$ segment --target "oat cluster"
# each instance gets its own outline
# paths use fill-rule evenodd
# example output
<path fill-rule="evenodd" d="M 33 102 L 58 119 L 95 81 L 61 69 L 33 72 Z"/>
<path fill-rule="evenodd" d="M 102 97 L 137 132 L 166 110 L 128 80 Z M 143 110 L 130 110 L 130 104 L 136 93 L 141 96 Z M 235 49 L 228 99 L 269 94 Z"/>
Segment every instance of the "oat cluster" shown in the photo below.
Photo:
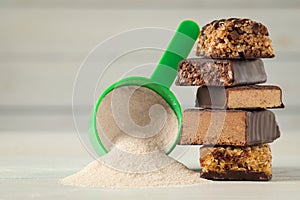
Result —
<path fill-rule="evenodd" d="M 202 168 L 202 172 L 207 172 L 212 171 L 220 173 L 223 173 L 227 171 L 245 171 L 258 172 L 262 172 L 268 175 L 272 175 L 271 162 L 272 157 L 271 155 L 270 144 L 265 144 L 257 146 L 235 147 L 230 146 L 220 147 L 209 147 L 201 149 L 201 156 L 200 160 Z"/>
<path fill-rule="evenodd" d="M 201 56 L 206 56 L 214 58 L 244 58 L 248 59 L 255 58 L 270 58 L 274 57 L 272 42 L 269 36 L 267 27 L 260 23 L 247 19 L 232 18 L 226 19 L 216 20 L 210 23 L 203 27 L 200 34 L 197 43 L 196 55 Z"/>

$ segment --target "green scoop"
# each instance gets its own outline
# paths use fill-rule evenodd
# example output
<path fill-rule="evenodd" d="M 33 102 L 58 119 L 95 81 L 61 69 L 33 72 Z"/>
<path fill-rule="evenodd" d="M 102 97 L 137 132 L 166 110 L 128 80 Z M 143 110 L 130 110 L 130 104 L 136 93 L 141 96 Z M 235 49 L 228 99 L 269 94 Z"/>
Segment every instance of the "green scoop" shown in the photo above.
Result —
<path fill-rule="evenodd" d="M 102 156 L 109 152 L 104 146 L 99 137 L 96 122 L 96 118 L 98 109 L 100 104 L 103 99 L 108 93 L 114 89 L 119 87 L 133 85 L 145 87 L 154 91 L 160 95 L 170 106 L 173 110 L 177 117 L 178 121 L 178 132 L 177 137 L 172 146 L 167 153 L 169 154 L 175 147 L 179 139 L 182 123 L 182 116 L 181 107 L 178 101 L 173 93 L 169 89 L 177 75 L 177 71 L 178 63 L 182 60 L 186 58 L 189 54 L 198 36 L 200 31 L 198 25 L 194 22 L 190 20 L 186 20 L 181 22 L 175 34 L 169 44 L 166 50 L 160 60 L 156 68 L 152 74 L 150 78 L 140 77 L 129 77 L 121 80 L 115 83 L 110 86 L 102 93 L 97 102 L 90 118 L 89 125 L 89 137 L 92 145 L 98 156 Z"/>

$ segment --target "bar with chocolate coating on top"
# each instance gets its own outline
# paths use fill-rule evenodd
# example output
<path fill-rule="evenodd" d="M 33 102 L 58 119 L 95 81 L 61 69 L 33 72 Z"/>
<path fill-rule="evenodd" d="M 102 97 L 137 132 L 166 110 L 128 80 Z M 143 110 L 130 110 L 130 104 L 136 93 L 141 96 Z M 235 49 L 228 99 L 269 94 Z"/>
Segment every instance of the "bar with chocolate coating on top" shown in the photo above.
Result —
<path fill-rule="evenodd" d="M 237 110 L 216 110 L 194 109 L 188 109 L 183 112 L 182 121 L 182 128 L 179 143 L 181 145 L 222 145 L 245 146 L 257 145 L 266 143 L 270 143 L 280 137 L 280 131 L 273 112 L 268 110 L 257 110 L 253 111 Z"/>
<path fill-rule="evenodd" d="M 175 84 L 181 86 L 229 86 L 248 85 L 260 83 L 263 83 L 267 81 L 267 77 L 262 60 L 258 59 L 252 60 L 230 60 L 198 58 L 191 58 L 181 61 L 178 65 L 178 73 L 177 78 Z"/>
<path fill-rule="evenodd" d="M 278 108 L 283 108 L 284 106 L 282 99 L 282 90 L 278 86 L 264 85 L 250 85 L 248 86 L 226 87 L 219 87 L 209 86 L 211 87 L 203 86 L 198 88 L 196 98 L 195 106 L 198 107 L 212 109 L 255 109 Z"/>

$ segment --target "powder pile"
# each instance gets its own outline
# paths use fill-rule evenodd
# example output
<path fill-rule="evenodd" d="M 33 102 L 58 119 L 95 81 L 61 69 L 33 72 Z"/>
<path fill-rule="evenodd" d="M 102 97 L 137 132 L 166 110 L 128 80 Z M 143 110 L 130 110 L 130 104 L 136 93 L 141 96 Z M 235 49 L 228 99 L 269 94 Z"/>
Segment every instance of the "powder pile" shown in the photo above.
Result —
<path fill-rule="evenodd" d="M 161 152 L 156 153 L 151 156 L 142 157 L 141 159 L 134 159 L 131 157 L 124 157 L 120 153 L 120 159 L 112 159 L 112 157 L 117 158 L 111 152 L 104 157 L 110 159 L 102 159 L 93 161 L 80 171 L 70 176 L 63 179 L 62 182 L 65 185 L 87 187 L 119 188 L 130 187 L 153 187 L 157 186 L 161 187 L 190 185 L 208 183 L 208 180 L 200 178 L 200 173 L 192 171 L 182 164 Z M 121 171 L 118 169 L 110 167 L 111 165 L 133 170 L 141 170 L 144 171 L 139 173 L 133 172 L 128 172 L 127 170 Z M 117 163 L 110 163 L 112 160 Z M 108 164 L 104 162 L 108 160 Z M 149 172 L 145 172 L 148 168 Z"/>
<path fill-rule="evenodd" d="M 92 162 L 79 172 L 63 179 L 61 184 L 73 186 L 114 188 L 158 186 L 162 187 L 180 185 L 190 185 L 206 183 L 210 181 L 200 178 L 200 174 L 189 169 L 185 166 L 165 154 L 176 139 L 178 128 L 178 123 L 176 115 L 167 102 L 159 95 L 153 91 L 144 87 L 130 86 L 125 86 L 114 90 L 108 94 L 106 96 L 101 103 L 97 115 L 97 127 L 100 131 L 99 136 L 105 147 L 110 150 L 108 154 Z M 129 117 L 131 121 L 128 121 Z"/>

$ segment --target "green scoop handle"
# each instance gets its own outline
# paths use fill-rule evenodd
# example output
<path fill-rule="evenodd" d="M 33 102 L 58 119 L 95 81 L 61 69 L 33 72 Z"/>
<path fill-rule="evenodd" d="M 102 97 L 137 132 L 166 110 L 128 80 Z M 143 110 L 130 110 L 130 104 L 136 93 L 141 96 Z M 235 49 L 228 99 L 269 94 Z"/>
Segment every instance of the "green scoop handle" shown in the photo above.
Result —
<path fill-rule="evenodd" d="M 128 77 L 110 85 L 100 96 L 91 115 L 89 123 L 89 137 L 92 145 L 98 156 L 102 156 L 109 152 L 108 151 L 99 137 L 99 133 L 97 129 L 97 113 L 101 102 L 106 95 L 114 89 L 119 87 L 131 85 L 135 85 L 149 88 L 157 93 L 166 100 L 166 101 L 171 107 L 175 113 L 177 117 L 178 121 L 178 130 L 177 137 L 172 146 L 167 153 L 170 153 L 175 147 L 180 136 L 181 127 L 182 123 L 182 117 L 181 108 L 179 103 L 175 96 L 169 89 L 173 82 L 176 77 L 177 73 L 178 64 L 181 60 L 186 59 L 190 52 L 198 36 L 200 31 L 198 26 L 195 22 L 188 20 L 184 20 L 179 26 L 177 30 L 160 60 L 155 70 L 150 78 L 140 77 Z"/>
<path fill-rule="evenodd" d="M 169 88 L 172 84 L 177 74 L 178 63 L 184 59 L 186 59 L 190 52 L 198 36 L 200 31 L 198 25 L 194 21 L 188 20 L 184 20 L 186 21 L 181 22 L 175 34 L 169 44 L 166 50 L 160 60 L 155 70 L 152 74 L 150 78 L 152 81 Z"/>

